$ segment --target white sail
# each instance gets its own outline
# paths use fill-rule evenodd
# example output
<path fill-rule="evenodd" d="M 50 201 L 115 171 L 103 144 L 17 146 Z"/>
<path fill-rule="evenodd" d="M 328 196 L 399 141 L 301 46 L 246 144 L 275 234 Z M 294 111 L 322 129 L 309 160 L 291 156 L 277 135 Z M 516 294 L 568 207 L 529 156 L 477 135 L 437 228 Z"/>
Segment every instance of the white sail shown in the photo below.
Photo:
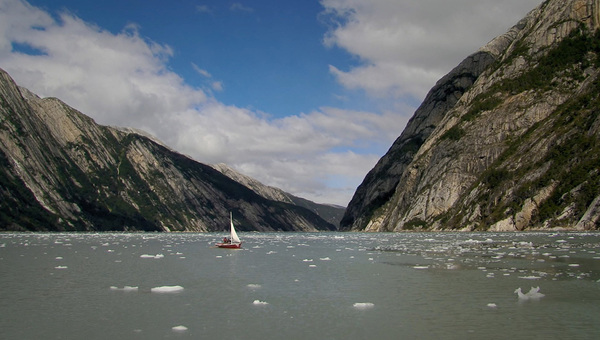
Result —
<path fill-rule="evenodd" d="M 235 230 L 232 218 L 232 214 L 230 212 L 230 226 L 231 242 L 234 243 L 241 243 L 241 242 Z"/>

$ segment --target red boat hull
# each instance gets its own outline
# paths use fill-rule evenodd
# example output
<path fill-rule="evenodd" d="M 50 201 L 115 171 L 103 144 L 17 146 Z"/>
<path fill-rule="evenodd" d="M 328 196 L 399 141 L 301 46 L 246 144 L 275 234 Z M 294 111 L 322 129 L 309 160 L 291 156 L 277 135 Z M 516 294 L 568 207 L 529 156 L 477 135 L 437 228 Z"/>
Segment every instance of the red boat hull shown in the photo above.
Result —
<path fill-rule="evenodd" d="M 237 249 L 241 248 L 241 243 L 217 243 L 216 246 L 220 248 L 233 249 Z"/>

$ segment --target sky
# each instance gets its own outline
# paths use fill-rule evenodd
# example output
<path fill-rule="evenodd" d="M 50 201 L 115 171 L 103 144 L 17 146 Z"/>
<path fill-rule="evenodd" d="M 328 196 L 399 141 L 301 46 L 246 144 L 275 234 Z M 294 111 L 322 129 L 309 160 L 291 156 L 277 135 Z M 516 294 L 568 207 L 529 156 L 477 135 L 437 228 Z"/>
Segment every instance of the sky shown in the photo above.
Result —
<path fill-rule="evenodd" d="M 99 124 L 143 129 L 176 150 L 206 164 L 223 163 L 266 184 L 319 203 L 347 205 L 359 184 L 400 134 L 429 89 L 463 59 L 497 36 L 506 32 L 542 0 L 297 0 L 0 0 L 0 67 L 9 73 L 17 83 L 42 97 L 56 97 L 94 119 Z"/>

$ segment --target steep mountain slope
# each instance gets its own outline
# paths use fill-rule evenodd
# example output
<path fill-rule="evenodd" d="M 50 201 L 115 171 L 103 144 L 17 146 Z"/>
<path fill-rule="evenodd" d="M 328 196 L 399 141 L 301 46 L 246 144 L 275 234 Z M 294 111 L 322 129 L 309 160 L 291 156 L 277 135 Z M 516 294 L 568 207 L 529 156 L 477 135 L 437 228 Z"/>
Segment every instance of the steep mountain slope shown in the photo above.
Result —
<path fill-rule="evenodd" d="M 251 189 L 261 196 L 267 199 L 296 205 L 312 211 L 328 222 L 336 226 L 338 226 L 345 211 L 345 207 L 338 206 L 334 205 L 320 204 L 290 194 L 278 188 L 265 185 L 255 179 L 237 172 L 225 164 L 220 164 L 212 165 L 214 168 L 230 178 L 242 184 Z"/>
<path fill-rule="evenodd" d="M 514 230 L 538 227 L 573 227 L 581 229 L 597 229 L 600 216 L 600 121 L 597 114 L 600 109 L 600 0 L 548 0 L 532 11 L 514 27 L 469 57 L 436 84 L 408 124 L 405 130 L 358 188 L 341 223 L 343 230 L 395 231 L 418 229 Z"/>
<path fill-rule="evenodd" d="M 335 226 L 325 221 L 311 211 L 293 204 L 267 199 L 209 166 L 199 163 L 168 148 L 134 131 L 97 125 L 93 120 L 54 98 L 41 99 L 23 88 L 18 88 L 8 74 L 0 69 L 0 230 L 134 230 L 157 231 L 214 231 L 228 228 L 229 211 L 233 211 L 234 219 L 239 230 L 276 231 L 300 231 L 335 230 Z"/>

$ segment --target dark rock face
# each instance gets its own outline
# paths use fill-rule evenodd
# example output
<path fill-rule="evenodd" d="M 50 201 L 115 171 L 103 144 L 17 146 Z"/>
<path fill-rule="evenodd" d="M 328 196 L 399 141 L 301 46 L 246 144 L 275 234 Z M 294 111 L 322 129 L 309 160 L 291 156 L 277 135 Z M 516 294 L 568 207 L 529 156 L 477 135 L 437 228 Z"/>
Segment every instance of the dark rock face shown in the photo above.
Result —
<path fill-rule="evenodd" d="M 128 130 L 97 125 L 93 120 L 54 98 L 41 99 L 27 90 L 16 86 L 8 74 L 0 69 L 0 230 L 75 231 L 212 231 L 228 229 L 229 212 L 232 211 L 236 225 L 241 231 L 301 231 L 336 230 L 336 226 L 325 221 L 314 212 L 294 204 L 265 198 L 246 186 L 224 175 L 210 166 L 202 164 L 176 152 L 138 133 Z"/>

